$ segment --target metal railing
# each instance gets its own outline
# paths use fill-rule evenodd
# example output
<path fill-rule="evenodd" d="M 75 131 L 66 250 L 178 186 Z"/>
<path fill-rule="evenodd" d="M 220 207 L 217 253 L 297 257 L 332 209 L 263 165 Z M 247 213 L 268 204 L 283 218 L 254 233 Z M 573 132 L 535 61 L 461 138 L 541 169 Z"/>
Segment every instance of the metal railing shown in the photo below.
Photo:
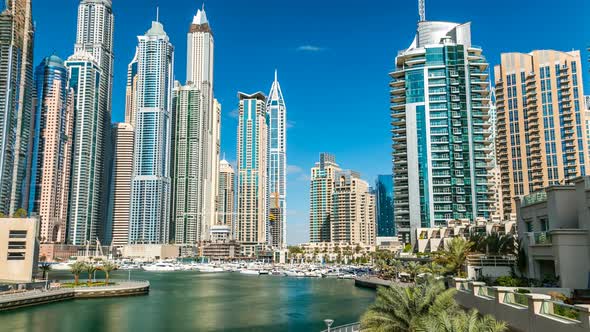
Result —
<path fill-rule="evenodd" d="M 551 234 L 547 232 L 533 232 L 535 233 L 530 233 L 532 237 L 532 241 L 534 245 L 547 245 L 552 244 L 552 241 Z"/>
<path fill-rule="evenodd" d="M 355 322 L 357 323 L 353 323 L 323 330 L 322 332 L 357 332 L 361 331 L 360 328 L 360 322 Z"/>

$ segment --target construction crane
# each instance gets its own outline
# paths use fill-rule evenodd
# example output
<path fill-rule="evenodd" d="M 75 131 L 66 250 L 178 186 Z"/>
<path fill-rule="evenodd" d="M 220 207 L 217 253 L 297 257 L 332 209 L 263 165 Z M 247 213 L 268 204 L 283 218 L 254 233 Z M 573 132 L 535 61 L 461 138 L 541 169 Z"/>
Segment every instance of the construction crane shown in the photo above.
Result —
<path fill-rule="evenodd" d="M 425 10 L 425 0 L 419 0 L 419 12 L 420 22 L 426 21 Z"/>

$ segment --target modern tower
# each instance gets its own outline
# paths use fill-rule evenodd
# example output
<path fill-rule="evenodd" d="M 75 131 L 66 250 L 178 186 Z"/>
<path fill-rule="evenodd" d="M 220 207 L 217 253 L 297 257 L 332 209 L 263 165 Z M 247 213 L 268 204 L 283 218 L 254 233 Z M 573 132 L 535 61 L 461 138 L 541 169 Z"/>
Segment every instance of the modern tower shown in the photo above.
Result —
<path fill-rule="evenodd" d="M 135 55 L 133 59 L 128 66 L 126 92 L 125 118 L 125 122 L 133 126 L 135 125 L 136 93 L 137 88 L 138 66 L 138 50 L 136 49 Z"/>
<path fill-rule="evenodd" d="M 467 219 L 473 221 L 479 217 L 490 218 L 490 192 L 488 182 L 489 154 L 490 150 L 488 123 L 489 96 L 488 65 L 480 47 L 471 44 L 471 23 L 462 24 L 421 20 L 418 24 L 417 33 L 413 42 L 408 49 L 400 51 L 396 59 L 396 69 L 391 74 L 391 105 L 395 218 L 398 236 L 402 242 L 415 242 L 415 230 L 419 227 L 433 227 L 454 219 Z"/>
<path fill-rule="evenodd" d="M 34 30 L 31 0 L 6 0 L 5 10 L 0 14 L 0 106 L 2 110 L 0 114 L 0 212 L 6 215 L 11 215 L 19 208 L 28 209 L 28 195 L 31 160 L 33 121 L 33 48 Z"/>
<path fill-rule="evenodd" d="M 310 242 L 331 242 L 331 226 L 332 202 L 334 186 L 335 174 L 341 171 L 333 155 L 325 153 L 320 153 L 320 159 L 311 170 L 310 191 Z"/>
<path fill-rule="evenodd" d="M 120 247 L 129 243 L 129 230 L 131 195 L 131 182 L 133 170 L 134 129 L 132 125 L 128 123 L 114 123 L 112 131 L 114 145 L 111 187 L 110 214 L 111 237 L 111 246 Z"/>
<path fill-rule="evenodd" d="M 243 254 L 249 256 L 254 254 L 257 247 L 267 245 L 267 155 L 268 151 L 267 147 L 268 121 L 266 110 L 266 96 L 262 93 L 247 94 L 239 92 L 238 96 L 240 101 L 237 143 L 237 212 L 236 220 L 237 226 L 237 240 L 241 242 Z"/>
<path fill-rule="evenodd" d="M 393 175 L 378 175 L 375 188 L 376 210 L 376 220 L 377 226 L 376 237 L 389 238 L 396 236 L 396 231 L 394 219 L 394 196 Z"/>
<path fill-rule="evenodd" d="M 331 242 L 342 242 L 353 244 L 375 245 L 376 241 L 375 206 L 375 197 L 370 191 L 368 183 L 360 178 L 360 174 L 356 172 L 348 170 L 342 170 L 335 173 L 334 189 L 332 195 L 332 212 L 330 217 L 331 229 Z"/>
<path fill-rule="evenodd" d="M 84 245 L 89 241 L 95 241 L 99 236 L 102 223 L 100 219 L 101 169 L 98 165 L 102 159 L 102 154 L 99 141 L 103 139 L 103 114 L 100 108 L 100 90 L 101 70 L 95 58 L 90 54 L 84 51 L 78 51 L 65 62 L 69 78 L 69 86 L 74 92 L 74 117 L 70 185 L 68 216 L 68 243 L 75 245 Z"/>
<path fill-rule="evenodd" d="M 103 237 L 108 233 L 107 227 L 109 196 L 109 189 L 111 150 L 111 107 L 114 57 L 113 48 L 114 18 L 111 0 L 81 0 L 78 9 L 78 22 L 75 47 L 75 53 L 85 52 L 91 55 L 97 63 L 101 73 L 100 78 L 97 104 L 97 115 L 102 127 L 97 133 L 93 147 L 100 153 L 89 163 L 94 170 L 81 170 L 82 173 L 98 172 L 100 176 L 96 185 L 100 187 L 96 193 L 78 193 L 83 200 L 92 200 L 91 205 L 98 207 L 99 232 L 98 236 Z"/>
<path fill-rule="evenodd" d="M 579 51 L 564 52 L 549 50 L 538 50 L 528 54 L 518 53 L 506 53 L 501 55 L 501 64 L 495 67 L 496 99 L 498 129 L 497 152 L 502 181 L 503 206 L 505 214 L 515 213 L 515 199 L 541 189 L 550 185 L 563 184 L 576 177 L 586 175 L 589 168 L 588 141 L 585 133 L 586 115 L 584 107 L 582 62 Z"/>
<path fill-rule="evenodd" d="M 279 248 L 286 248 L 286 225 L 287 221 L 286 206 L 286 167 L 287 163 L 286 156 L 286 137 L 287 132 L 286 107 L 280 85 L 275 70 L 275 76 L 268 98 L 266 111 L 269 117 L 268 148 L 268 187 L 269 201 L 274 203 L 274 210 L 272 214 L 273 219 L 268 222 L 274 226 L 268 228 L 274 232 L 269 232 L 269 244 L 274 247 Z"/>
<path fill-rule="evenodd" d="M 230 226 L 233 231 L 234 228 L 234 218 L 235 176 L 235 172 L 232 166 L 225 160 L 221 160 L 219 168 L 218 196 L 217 205 L 217 225 L 221 225 Z"/>
<path fill-rule="evenodd" d="M 70 166 L 72 145 L 74 110 L 73 93 L 68 90 L 68 74 L 63 60 L 54 55 L 44 59 L 35 71 L 36 93 L 36 114 L 32 157 L 33 163 L 31 174 L 31 180 L 29 214 L 38 216 L 40 220 L 40 241 L 46 243 L 66 243 L 66 232 L 70 176 Z"/>
<path fill-rule="evenodd" d="M 137 81 L 134 151 L 129 242 L 133 244 L 157 244 L 168 243 L 170 234 L 169 216 L 170 200 L 170 154 L 173 69 L 173 47 L 161 23 L 152 21 L 152 26 L 143 36 L 139 36 L 138 57 L 138 83 Z"/>

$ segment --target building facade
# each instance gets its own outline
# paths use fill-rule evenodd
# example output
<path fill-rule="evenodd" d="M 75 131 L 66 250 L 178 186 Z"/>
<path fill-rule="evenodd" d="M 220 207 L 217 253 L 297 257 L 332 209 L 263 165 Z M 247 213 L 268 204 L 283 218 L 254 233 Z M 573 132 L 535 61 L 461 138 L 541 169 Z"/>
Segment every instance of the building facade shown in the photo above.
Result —
<path fill-rule="evenodd" d="M 266 112 L 266 97 L 262 92 L 251 94 L 239 93 L 238 97 L 240 101 L 237 140 L 237 207 L 236 222 L 237 240 L 242 244 L 241 248 L 244 255 L 249 256 L 254 255 L 256 248 L 267 244 L 267 146 L 268 120 Z"/>
<path fill-rule="evenodd" d="M 287 227 L 286 200 L 287 184 L 286 180 L 287 164 L 287 149 L 286 145 L 287 131 L 287 111 L 285 102 L 277 76 L 277 72 L 275 70 L 275 78 L 271 87 L 267 103 L 267 113 L 269 118 L 268 149 L 268 192 L 270 204 L 275 206 L 273 211 L 268 213 L 274 215 L 274 220 L 268 220 L 273 227 L 269 227 L 269 243 L 272 246 L 278 248 L 286 248 L 286 235 Z"/>
<path fill-rule="evenodd" d="M 321 153 L 319 162 L 311 169 L 310 192 L 310 243 L 321 242 L 330 242 L 332 233 L 331 228 L 331 224 L 333 188 L 335 179 L 335 174 L 340 171 L 339 165 L 337 164 L 333 155 L 326 153 Z"/>
<path fill-rule="evenodd" d="M 136 48 L 136 52 L 134 57 L 128 66 L 126 89 L 125 119 L 125 123 L 135 126 L 136 102 L 137 81 L 138 75 L 138 51 Z"/>
<path fill-rule="evenodd" d="M 585 133 L 586 117 L 583 92 L 582 65 L 579 51 L 563 52 L 548 50 L 539 50 L 528 54 L 518 53 L 506 53 L 501 55 L 501 64 L 495 67 L 496 99 L 498 129 L 497 146 L 498 161 L 502 180 L 503 209 L 505 214 L 515 213 L 515 199 L 550 185 L 563 184 L 576 177 L 585 175 L 589 165 L 588 140 Z"/>
<path fill-rule="evenodd" d="M 65 243 L 66 239 L 67 216 L 70 187 L 70 174 L 74 112 L 74 96 L 68 86 L 68 74 L 63 60 L 56 56 L 51 56 L 44 59 L 35 72 L 36 90 L 34 142 L 32 155 L 33 163 L 31 173 L 31 183 L 29 203 L 29 214 L 38 216 L 40 223 L 40 241 L 44 243 Z"/>
<path fill-rule="evenodd" d="M 370 191 L 368 183 L 360 178 L 360 174 L 356 172 L 348 170 L 335 172 L 335 177 L 332 201 L 332 212 L 330 217 L 331 229 L 331 241 L 336 242 L 343 242 L 355 244 L 375 245 L 376 241 L 375 197 Z"/>
<path fill-rule="evenodd" d="M 221 160 L 219 168 L 217 204 L 217 220 L 216 224 L 219 225 L 229 226 L 232 231 L 230 235 L 233 237 L 235 233 L 234 216 L 235 188 L 235 172 L 232 166 L 225 160 Z"/>
<path fill-rule="evenodd" d="M 398 235 L 401 241 L 415 243 L 414 230 L 419 227 L 430 227 L 443 224 L 452 219 L 465 219 L 474 220 L 478 217 L 488 218 L 490 214 L 490 194 L 488 178 L 490 144 L 489 139 L 489 96 L 488 65 L 481 48 L 471 44 L 470 23 L 462 24 L 443 22 L 420 21 L 414 41 L 409 48 L 400 52 L 396 59 L 396 69 L 391 74 L 391 105 L 395 210 L 395 219 Z"/>
<path fill-rule="evenodd" d="M 39 224 L 37 218 L 0 218 L 0 225 L 0 261 L 0 282 L 16 283 L 19 282 L 33 282 L 37 270 L 37 265 L 39 249 L 38 236 L 37 238 Z"/>
<path fill-rule="evenodd" d="M 191 23 L 187 37 L 187 85 L 193 85 L 200 91 L 201 99 L 199 107 L 201 114 L 199 133 L 202 146 L 199 151 L 199 159 L 202 164 L 200 178 L 203 190 L 199 198 L 202 202 L 201 214 L 202 221 L 202 231 L 198 240 L 204 240 L 209 238 L 211 226 L 216 222 L 216 215 L 215 217 L 220 146 L 220 116 L 221 106 L 214 98 L 213 90 L 214 84 L 214 40 L 213 33 L 204 8 L 198 10 Z"/>
<path fill-rule="evenodd" d="M 393 179 L 393 175 L 378 175 L 375 186 L 376 214 L 376 219 L 377 227 L 376 236 L 382 238 L 391 238 L 395 236 L 396 232 L 394 218 L 394 206 L 393 191 L 394 193 Z"/>
<path fill-rule="evenodd" d="M 101 178 L 100 167 L 96 166 L 102 159 L 102 152 L 98 143 L 102 138 L 103 133 L 102 126 L 102 117 L 104 113 L 100 111 L 99 100 L 100 96 L 99 89 L 100 77 L 102 73 L 94 57 L 88 53 L 81 51 L 69 57 L 65 64 L 68 69 L 69 77 L 68 85 L 73 90 L 74 98 L 74 118 L 70 183 L 67 242 L 74 245 L 85 245 L 87 241 L 94 241 L 99 237 L 101 224 L 100 217 L 100 202 Z"/>
<path fill-rule="evenodd" d="M 75 53 L 83 52 L 92 55 L 100 70 L 101 74 L 99 78 L 97 116 L 102 127 L 96 131 L 95 149 L 99 152 L 91 163 L 93 170 L 86 169 L 81 172 L 91 172 L 99 174 L 96 192 L 77 193 L 87 201 L 92 200 L 91 205 L 99 207 L 96 211 L 96 217 L 98 221 L 98 236 L 104 241 L 109 231 L 107 222 L 108 218 L 109 190 L 110 177 L 111 145 L 110 141 L 112 96 L 113 72 L 114 55 L 113 50 L 114 18 L 112 7 L 112 0 L 81 0 L 78 9 L 78 22 L 75 47 Z M 75 212 L 79 214 L 84 212 Z"/>
<path fill-rule="evenodd" d="M 32 159 L 30 158 L 32 146 L 33 114 L 33 48 L 34 30 L 31 0 L 6 0 L 5 10 L 0 14 L 0 106 L 3 110 L 0 114 L 0 212 L 6 215 L 11 215 L 19 208 L 28 209 L 28 184 Z"/>
<path fill-rule="evenodd" d="M 136 97 L 137 102 L 132 185 L 131 194 L 131 211 L 129 237 L 129 244 L 159 244 L 168 243 L 170 236 L 170 158 L 172 94 L 174 55 L 172 46 L 162 24 L 158 22 L 152 22 L 152 26 L 143 36 L 139 36 L 138 73 L 138 79 Z"/>
<path fill-rule="evenodd" d="M 133 170 L 134 127 L 128 123 L 114 123 L 112 131 L 114 145 L 113 154 L 110 211 L 111 238 L 111 246 L 120 247 L 128 244 L 129 240 L 130 207 L 131 203 L 131 182 Z"/>

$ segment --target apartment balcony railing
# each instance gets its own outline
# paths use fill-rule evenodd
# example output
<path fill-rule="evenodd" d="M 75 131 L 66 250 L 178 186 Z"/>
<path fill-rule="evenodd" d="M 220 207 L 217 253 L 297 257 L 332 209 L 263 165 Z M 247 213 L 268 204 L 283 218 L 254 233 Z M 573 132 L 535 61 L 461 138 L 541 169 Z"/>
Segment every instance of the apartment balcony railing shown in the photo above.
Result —
<path fill-rule="evenodd" d="M 546 232 L 528 232 L 529 236 L 531 240 L 531 244 L 534 245 L 551 245 L 552 243 L 552 238 L 550 233 Z"/>

